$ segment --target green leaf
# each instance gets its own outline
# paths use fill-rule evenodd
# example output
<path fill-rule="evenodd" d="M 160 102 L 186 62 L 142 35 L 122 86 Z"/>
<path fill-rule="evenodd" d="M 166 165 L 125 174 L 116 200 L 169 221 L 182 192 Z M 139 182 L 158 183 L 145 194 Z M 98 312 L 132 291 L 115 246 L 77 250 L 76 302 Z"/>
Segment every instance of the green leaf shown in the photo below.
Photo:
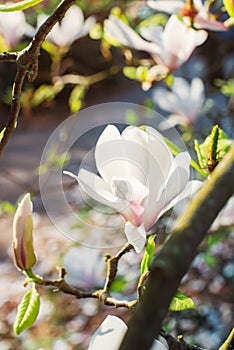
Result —
<path fill-rule="evenodd" d="M 8 213 L 12 214 L 15 213 L 16 209 L 16 206 L 11 203 L 7 201 L 4 201 L 0 203 L 0 216 L 4 213 Z"/>
<path fill-rule="evenodd" d="M 31 102 L 32 106 L 35 107 L 39 105 L 43 102 L 45 101 L 49 102 L 53 101 L 53 100 L 58 93 L 63 90 L 64 85 L 61 83 L 56 83 L 58 84 L 50 85 L 42 84 L 34 93 Z"/>
<path fill-rule="evenodd" d="M 234 17 L 234 5 L 233 0 L 223 0 L 223 2 L 227 11 L 230 16 L 230 17 Z"/>
<path fill-rule="evenodd" d="M 0 12 L 10 12 L 23 10 L 29 8 L 38 4 L 44 0 L 23 0 L 25 1 L 20 1 L 15 3 L 11 3 L 6 5 L 0 5 Z"/>
<path fill-rule="evenodd" d="M 149 17 L 144 20 L 137 26 L 137 30 L 138 30 L 143 27 L 147 27 L 155 25 L 155 26 L 159 26 L 159 25 L 163 26 L 166 25 L 168 19 L 166 15 L 162 14 L 156 14 Z"/>
<path fill-rule="evenodd" d="M 201 145 L 196 140 L 195 143 L 195 148 L 200 165 L 202 165 L 206 172 L 212 164 L 209 163 L 217 161 L 218 163 L 229 150 L 231 146 L 233 141 L 229 139 L 222 129 L 220 129 L 217 125 L 215 126 L 214 126 L 210 134 Z M 218 131 L 218 136 L 217 133 L 217 129 Z"/>
<path fill-rule="evenodd" d="M 155 248 L 155 243 L 154 238 L 155 240 L 156 235 L 153 235 L 149 237 L 145 253 L 143 259 L 141 263 L 141 273 L 142 275 L 148 271 L 150 269 L 148 269 L 153 259 Z"/>
<path fill-rule="evenodd" d="M 117 277 L 113 282 L 111 286 L 110 292 L 111 290 L 111 292 L 122 293 L 124 291 L 128 284 L 128 280 L 124 277 L 126 276 L 117 276 Z"/>
<path fill-rule="evenodd" d="M 51 55 L 54 56 L 56 55 L 56 53 L 58 50 L 57 46 L 50 42 L 46 40 L 42 43 L 42 48 Z"/>
<path fill-rule="evenodd" d="M 182 311 L 187 309 L 196 308 L 196 307 L 192 299 L 188 297 L 179 291 L 177 291 L 176 295 L 173 299 L 169 307 L 170 311 Z"/>
<path fill-rule="evenodd" d="M 18 307 L 18 310 L 14 324 L 14 330 L 17 335 L 21 333 L 26 329 L 32 326 L 36 319 L 38 315 L 40 307 L 40 296 L 37 291 L 34 285 L 31 290 L 26 293 Z"/>
<path fill-rule="evenodd" d="M 164 135 L 163 137 L 164 139 L 171 151 L 174 155 L 178 155 L 180 153 L 184 151 L 181 149 L 171 141 L 167 138 Z M 208 176 L 206 171 L 200 168 L 200 167 L 195 161 L 191 159 L 191 166 L 196 170 L 203 176 L 206 177 Z"/>

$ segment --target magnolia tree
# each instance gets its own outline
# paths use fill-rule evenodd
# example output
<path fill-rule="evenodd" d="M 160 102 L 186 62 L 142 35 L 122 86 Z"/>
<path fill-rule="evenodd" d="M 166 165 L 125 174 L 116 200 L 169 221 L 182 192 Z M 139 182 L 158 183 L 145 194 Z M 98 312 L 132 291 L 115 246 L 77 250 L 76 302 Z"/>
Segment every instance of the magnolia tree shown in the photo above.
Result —
<path fill-rule="evenodd" d="M 197 70 L 190 56 L 216 32 L 225 40 L 233 34 L 234 1 L 226 0 L 213 9 L 210 1 L 191 0 L 183 1 L 148 1 L 130 4 L 125 12 L 118 8 L 113 8 L 101 24 L 93 15 L 85 19 L 81 8 L 74 4 L 75 0 L 65 0 L 59 4 L 52 14 L 38 14 L 34 26 L 28 25 L 24 10 L 37 4 L 39 0 L 26 0 L 0 6 L 0 32 L 4 49 L 0 56 L 0 62 L 14 62 L 17 69 L 12 92 L 11 108 L 8 120 L 0 135 L 0 154 L 4 150 L 17 123 L 21 99 L 23 108 L 28 87 L 21 91 L 26 77 L 31 84 L 37 77 L 39 56 L 41 48 L 51 55 L 51 82 L 34 88 L 28 103 L 30 108 L 54 97 L 68 85 L 73 87 L 70 91 L 69 104 L 72 112 L 78 111 L 81 107 L 87 91 L 91 85 L 122 71 L 127 78 L 138 81 L 144 90 L 152 89 L 151 105 L 167 113 L 164 117 L 144 118 L 144 124 L 139 122 L 148 109 L 131 112 L 131 123 L 127 122 L 128 107 L 122 110 L 118 105 L 113 106 L 122 117 L 117 120 L 113 117 L 114 111 L 105 107 L 101 113 L 111 116 L 104 120 L 93 150 L 96 172 L 85 165 L 85 160 L 71 172 L 68 160 L 71 147 L 81 134 L 92 129 L 92 121 L 72 116 L 55 132 L 45 148 L 40 180 L 41 194 L 47 213 L 54 220 L 55 205 L 66 203 L 61 179 L 71 179 L 71 183 L 78 182 L 80 195 L 93 211 L 96 207 L 117 220 L 121 233 L 121 244 L 111 237 L 110 253 L 105 254 L 105 277 L 101 285 L 88 266 L 92 263 L 94 271 L 99 269 L 98 253 L 90 250 L 90 257 L 83 257 L 82 248 L 78 253 L 79 269 L 89 276 L 89 281 L 82 282 L 82 273 L 78 276 L 77 287 L 68 281 L 66 269 L 62 266 L 57 279 L 48 279 L 36 273 L 37 256 L 34 242 L 33 206 L 30 193 L 24 194 L 19 201 L 13 224 L 13 248 L 15 265 L 26 277 L 25 285 L 30 287 L 19 306 L 14 325 L 17 336 L 35 323 L 40 309 L 40 297 L 37 286 L 51 287 L 54 291 L 68 294 L 77 299 L 95 299 L 108 306 L 108 315 L 90 338 L 88 349 L 93 350 L 107 349 L 112 350 L 151 349 L 155 350 L 176 349 L 197 349 L 196 345 L 186 343 L 182 336 L 175 337 L 164 329 L 165 319 L 170 319 L 170 311 L 180 311 L 196 307 L 194 301 L 180 291 L 181 280 L 187 272 L 207 232 L 214 232 L 221 226 L 234 225 L 233 181 L 229 181 L 234 174 L 234 149 L 231 141 L 219 125 L 208 124 L 212 132 L 202 141 L 194 140 L 194 131 L 202 118 L 207 119 L 211 111 L 207 106 L 205 92 L 208 84 Z M 100 48 L 105 59 L 110 60 L 115 49 L 125 58 L 124 67 L 114 65 L 110 69 L 88 76 L 76 74 L 64 74 L 64 61 L 72 43 L 89 34 L 91 39 L 100 40 Z M 133 292 L 121 298 L 120 293 L 113 293 L 122 262 L 127 260 L 131 253 L 131 269 L 135 271 L 136 281 Z M 226 74 L 227 79 L 216 81 L 218 87 L 229 96 L 233 94 L 233 81 L 228 70 Z M 112 308 L 125 308 L 131 311 L 128 324 L 112 312 Z M 60 189 L 57 198 L 50 201 L 48 186 L 58 182 Z M 233 334 L 232 330 L 220 349 L 233 349 Z M 57 160 L 56 167 L 52 168 L 45 163 L 52 149 Z M 22 36 L 27 37 L 29 43 L 23 50 L 13 51 L 22 40 Z M 183 67 L 189 59 L 193 76 L 187 76 Z M 63 148 L 53 148 L 59 142 L 59 135 L 63 135 Z M 85 237 L 78 243 L 90 246 L 89 238 Z M 91 114 L 100 115 L 99 107 L 94 107 Z M 180 147 L 174 137 L 175 133 L 181 142 Z M 201 66 L 206 70 L 206 62 L 201 62 Z M 125 271 L 126 276 L 131 273 L 130 269 Z M 75 240 L 70 231 L 69 237 Z M 192 147 L 196 152 L 196 161 Z"/>

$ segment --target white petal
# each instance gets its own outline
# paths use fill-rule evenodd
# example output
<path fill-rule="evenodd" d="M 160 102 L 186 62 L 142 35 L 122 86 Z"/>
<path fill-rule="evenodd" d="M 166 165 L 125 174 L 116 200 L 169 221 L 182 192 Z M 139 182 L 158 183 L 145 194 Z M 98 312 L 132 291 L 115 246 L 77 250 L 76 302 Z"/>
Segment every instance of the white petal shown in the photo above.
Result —
<path fill-rule="evenodd" d="M 163 58 L 165 62 L 172 70 L 178 68 L 182 64 L 189 58 L 195 47 L 202 44 L 206 39 L 208 35 L 205 31 L 197 31 L 187 26 L 181 21 L 177 17 L 176 15 L 172 15 L 169 19 L 166 25 L 164 32 L 163 40 L 164 46 Z"/>
<path fill-rule="evenodd" d="M 129 202 L 131 201 L 140 203 L 147 197 L 149 193 L 149 189 L 134 177 L 133 176 L 119 177 L 114 176 L 112 179 L 112 185 L 111 183 L 112 191 L 112 192 L 116 194 L 116 196 L 123 199 L 128 201 Z"/>
<path fill-rule="evenodd" d="M 96 22 L 96 18 L 93 16 L 91 16 L 87 18 L 83 24 L 81 29 L 77 36 L 76 35 L 76 39 L 80 38 L 87 35 L 88 34 L 90 30 Z"/>
<path fill-rule="evenodd" d="M 26 25 L 25 16 L 23 11 L 18 11 L 16 12 L 0 12 L 0 32 L 6 40 L 8 45 L 12 48 L 17 45 L 20 40 L 22 37 L 26 29 Z"/>
<path fill-rule="evenodd" d="M 148 51 L 155 50 L 155 45 L 144 40 L 129 26 L 120 19 L 114 15 L 110 15 L 109 17 L 110 18 L 105 21 L 105 28 L 104 26 L 105 31 L 108 35 L 112 36 L 117 39 L 120 43 L 131 48 L 139 50 Z"/>
<path fill-rule="evenodd" d="M 153 92 L 153 98 L 156 103 L 156 106 L 159 106 L 161 109 L 171 113 L 175 113 L 179 112 L 181 108 L 180 103 L 180 101 L 178 101 L 178 96 L 173 93 L 169 91 L 165 88 L 156 88 Z"/>
<path fill-rule="evenodd" d="M 114 350 L 118 350 L 120 345 L 127 330 L 127 327 L 125 323 L 119 318 L 115 316 L 112 316 L 108 315 L 97 330 L 92 336 L 88 350 L 99 350 L 103 349 Z"/>
<path fill-rule="evenodd" d="M 60 38 L 62 46 L 69 45 L 71 45 L 74 40 L 75 40 L 82 29 L 82 28 L 84 21 L 84 16 L 82 11 L 78 6 L 74 5 L 69 8 L 61 22 L 61 33 L 62 37 Z"/>
<path fill-rule="evenodd" d="M 187 205 L 188 205 L 192 198 L 196 193 L 203 185 L 204 183 L 200 181 L 196 180 L 192 180 L 190 181 L 189 181 L 181 193 L 180 193 L 165 206 L 160 213 L 159 216 L 160 217 L 166 212 L 172 208 L 173 207 L 177 205 L 177 204 L 185 199 L 187 200 Z"/>
<path fill-rule="evenodd" d="M 133 200 L 131 201 L 127 198 L 125 198 L 116 192 L 116 195 L 113 194 L 109 185 L 100 177 L 82 168 L 79 172 L 78 177 L 68 171 L 64 171 L 64 173 L 74 178 L 79 182 L 81 189 L 93 199 L 114 209 L 118 212 L 123 216 L 125 220 L 129 220 L 134 224 L 140 225 L 142 221 L 142 217 L 144 208 L 139 202 Z M 148 193 L 148 189 L 144 187 L 137 190 L 138 192 L 137 194 L 133 194 L 133 198 L 135 196 L 143 200 Z"/>
<path fill-rule="evenodd" d="M 211 230 L 216 230 L 221 226 L 227 226 L 234 225 L 234 196 L 232 196 L 227 203 L 223 209 L 219 214 L 215 220 L 212 225 Z"/>
<path fill-rule="evenodd" d="M 184 1 L 170 0 L 149 0 L 148 2 L 147 0 L 147 5 L 155 10 L 165 12 L 171 14 L 173 13 L 177 13 L 180 9 L 184 7 L 185 4 Z"/>
<path fill-rule="evenodd" d="M 144 228 L 142 224 L 140 227 L 137 227 L 133 225 L 133 224 L 128 221 L 125 225 L 125 233 L 128 241 L 134 248 L 137 253 L 140 253 L 143 249 L 145 245 L 146 239 L 146 233 Z"/>
<path fill-rule="evenodd" d="M 151 348 L 149 349 L 152 350 L 168 350 L 168 347 L 166 346 L 158 340 L 154 340 L 154 342 Z"/>
<path fill-rule="evenodd" d="M 141 26 L 140 29 L 140 33 L 143 37 L 149 41 L 151 41 L 160 45 L 162 40 L 163 27 L 158 25 L 151 25 L 149 26 Z"/>
<path fill-rule="evenodd" d="M 191 201 L 195 195 L 203 185 L 205 183 L 195 180 L 191 180 L 193 181 L 189 181 L 184 190 L 177 196 L 165 207 L 163 209 L 159 216 L 161 217 L 161 216 L 173 207 L 173 210 L 171 214 L 170 218 L 168 218 L 166 231 L 169 233 L 174 231 L 177 226 L 183 218 L 183 215 L 186 211 Z"/>
<path fill-rule="evenodd" d="M 201 108 L 205 101 L 205 92 L 203 80 L 197 77 L 192 80 L 190 90 L 190 100 L 192 103 L 191 107 L 196 110 L 198 111 Z"/>
<path fill-rule="evenodd" d="M 185 79 L 181 77 L 175 77 L 173 85 L 172 84 L 171 90 L 183 100 L 183 99 L 187 99 L 189 96 L 190 87 L 188 81 Z"/>
<path fill-rule="evenodd" d="M 83 190 L 92 198 L 97 201 L 113 208 L 117 210 L 118 211 L 124 210 L 125 206 L 125 203 L 124 203 L 118 199 L 115 195 L 113 195 L 109 186 L 103 179 L 96 175 L 82 168 L 79 172 L 77 179 L 82 189 Z"/>
<path fill-rule="evenodd" d="M 187 152 L 183 152 L 177 156 L 174 160 L 172 168 L 169 176 L 167 180 L 164 184 L 164 188 L 162 188 L 156 193 L 154 197 L 151 201 L 151 205 L 149 205 L 145 211 L 143 219 L 144 224 L 147 231 L 154 225 L 161 215 L 165 212 L 164 208 L 166 208 L 169 204 L 185 187 L 188 181 L 189 175 L 190 157 Z"/>
<path fill-rule="evenodd" d="M 199 29 L 204 29 L 214 31 L 226 31 L 230 28 L 226 27 L 223 22 L 214 20 L 211 19 L 206 16 L 203 16 L 199 14 L 195 16 L 194 22 L 194 26 Z"/>
<path fill-rule="evenodd" d="M 123 132 L 121 136 L 117 128 L 111 125 L 104 130 L 99 139 L 95 151 L 95 156 L 97 168 L 102 177 L 107 183 L 111 184 L 113 176 L 120 177 L 132 176 L 134 177 L 143 184 L 147 185 L 146 181 L 147 179 L 147 172 L 146 161 L 148 157 L 148 151 L 146 147 L 142 147 L 136 138 L 126 139 Z M 133 127 L 137 130 L 139 128 Z"/>

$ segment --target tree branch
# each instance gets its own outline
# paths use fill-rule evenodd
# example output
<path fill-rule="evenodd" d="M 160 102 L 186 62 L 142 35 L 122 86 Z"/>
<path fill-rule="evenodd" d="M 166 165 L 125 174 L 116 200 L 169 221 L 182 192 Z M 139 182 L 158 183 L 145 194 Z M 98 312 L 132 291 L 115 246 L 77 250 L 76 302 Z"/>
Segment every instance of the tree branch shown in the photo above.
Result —
<path fill-rule="evenodd" d="M 58 21 L 61 21 L 64 16 L 66 12 L 75 2 L 75 0 L 63 0 L 60 4 L 55 10 L 40 27 L 32 40 L 27 47 L 23 50 L 17 53 L 4 53 L 0 55 L 0 62 L 15 62 L 17 66 L 17 71 L 14 82 L 12 92 L 12 101 L 10 113 L 4 132 L 2 139 L 0 141 L 0 157 L 3 151 L 7 144 L 11 135 L 15 128 L 19 113 L 20 109 L 20 98 L 23 84 L 26 74 L 30 82 L 34 81 L 37 76 L 38 70 L 38 59 L 40 52 L 41 46 L 47 35 Z"/>
<path fill-rule="evenodd" d="M 155 257 L 150 268 L 151 272 L 146 283 L 146 290 L 142 297 L 141 302 L 137 305 L 130 321 L 128 330 L 120 347 L 120 350 L 134 350 L 137 348 L 146 350 L 149 349 L 155 337 L 157 338 L 160 332 L 162 322 L 166 315 L 172 299 L 178 289 L 181 280 L 188 270 L 191 263 L 197 252 L 199 246 L 217 215 L 234 191 L 234 183 L 232 179 L 234 178 L 234 144 L 231 149 L 215 169 L 210 178 L 204 185 L 190 205 L 185 214 L 183 220 L 179 223 L 174 232 L 162 248 Z"/>

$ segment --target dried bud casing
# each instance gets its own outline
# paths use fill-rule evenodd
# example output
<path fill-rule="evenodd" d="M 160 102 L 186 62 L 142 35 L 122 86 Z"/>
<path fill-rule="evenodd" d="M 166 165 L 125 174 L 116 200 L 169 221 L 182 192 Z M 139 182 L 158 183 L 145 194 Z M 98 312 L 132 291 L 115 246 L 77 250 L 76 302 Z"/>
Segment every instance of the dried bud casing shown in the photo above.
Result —
<path fill-rule="evenodd" d="M 15 264 L 19 269 L 23 270 L 27 270 L 33 267 L 36 262 L 36 257 L 34 252 L 33 243 L 33 229 L 32 210 L 33 208 L 29 192 L 23 198 L 19 204 L 17 210 L 15 214 L 13 225 L 13 240 L 14 260 Z"/>

